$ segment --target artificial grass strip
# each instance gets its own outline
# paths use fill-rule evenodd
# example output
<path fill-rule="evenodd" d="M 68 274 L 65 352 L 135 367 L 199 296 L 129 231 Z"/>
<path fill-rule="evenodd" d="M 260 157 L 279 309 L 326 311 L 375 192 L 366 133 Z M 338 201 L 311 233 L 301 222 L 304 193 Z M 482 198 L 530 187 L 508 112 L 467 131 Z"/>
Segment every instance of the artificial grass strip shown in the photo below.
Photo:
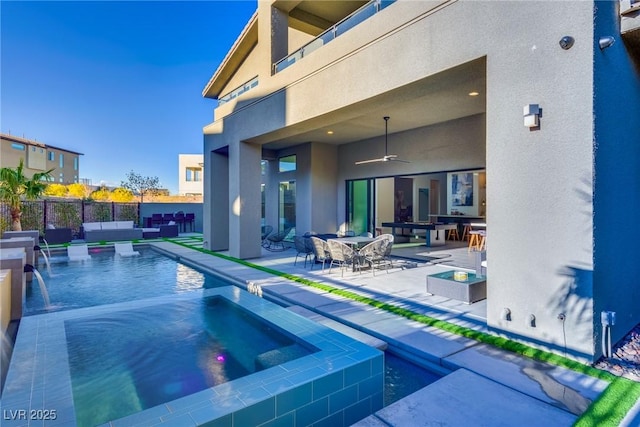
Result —
<path fill-rule="evenodd" d="M 607 427 L 619 426 L 622 420 L 632 407 L 640 398 L 640 383 L 623 378 L 615 378 L 611 383 L 577 420 L 574 424 L 574 427 Z"/>
<path fill-rule="evenodd" d="M 571 359 L 504 338 L 457 325 L 387 303 L 382 302 L 345 290 L 286 273 L 226 255 L 198 247 L 194 247 L 182 242 L 172 241 L 173 243 L 280 277 L 375 307 L 420 323 L 493 346 L 540 361 L 565 368 L 611 383 L 575 422 L 574 427 L 586 427 L 617 426 L 640 397 L 640 383 L 617 377 L 609 372 L 594 368 Z"/>

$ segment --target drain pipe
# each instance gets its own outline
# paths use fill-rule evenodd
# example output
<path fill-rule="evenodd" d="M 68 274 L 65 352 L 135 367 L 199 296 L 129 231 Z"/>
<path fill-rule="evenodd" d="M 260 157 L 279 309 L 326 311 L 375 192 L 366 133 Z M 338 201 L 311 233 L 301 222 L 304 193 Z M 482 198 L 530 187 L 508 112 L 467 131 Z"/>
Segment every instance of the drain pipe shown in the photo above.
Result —
<path fill-rule="evenodd" d="M 602 335 L 602 352 L 606 359 L 612 357 L 611 332 L 610 328 L 615 324 L 616 313 L 609 311 L 601 311 Z"/>

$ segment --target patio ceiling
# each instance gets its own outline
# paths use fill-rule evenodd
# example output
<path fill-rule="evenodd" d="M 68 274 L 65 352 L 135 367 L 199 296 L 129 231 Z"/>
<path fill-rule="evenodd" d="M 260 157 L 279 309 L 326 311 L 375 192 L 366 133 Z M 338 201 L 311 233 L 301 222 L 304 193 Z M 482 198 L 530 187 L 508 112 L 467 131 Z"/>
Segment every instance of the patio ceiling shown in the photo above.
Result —
<path fill-rule="evenodd" d="M 389 127 L 390 134 L 435 124 L 486 112 L 486 62 L 484 58 L 480 58 L 358 103 L 313 119 L 253 138 L 249 141 L 262 145 L 267 149 L 275 150 L 308 142 L 319 142 L 340 145 L 384 135 L 384 116 L 390 116 Z M 478 96 L 469 96 L 472 91 L 479 92 Z"/>

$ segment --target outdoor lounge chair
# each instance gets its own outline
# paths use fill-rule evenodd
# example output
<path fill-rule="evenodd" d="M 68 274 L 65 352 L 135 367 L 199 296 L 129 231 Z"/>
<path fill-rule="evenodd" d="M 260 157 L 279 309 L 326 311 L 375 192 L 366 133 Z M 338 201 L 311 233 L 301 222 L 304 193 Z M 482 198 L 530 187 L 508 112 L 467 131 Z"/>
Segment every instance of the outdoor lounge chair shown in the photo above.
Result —
<path fill-rule="evenodd" d="M 131 242 L 121 242 L 119 243 L 114 243 L 115 253 L 120 256 L 123 257 L 127 257 L 140 255 L 140 253 L 139 252 L 134 250 Z"/>
<path fill-rule="evenodd" d="M 79 261 L 90 260 L 91 258 L 88 252 L 88 245 L 72 245 L 67 247 L 67 254 L 70 261 Z"/>
<path fill-rule="evenodd" d="M 284 243 L 284 240 L 291 230 L 291 228 L 287 228 L 279 232 L 270 235 L 266 238 L 268 243 L 264 248 L 270 251 L 283 251 L 287 249 Z"/>
<path fill-rule="evenodd" d="M 294 267 L 297 262 L 297 257 L 303 254 L 305 258 L 304 259 L 304 267 L 306 268 L 307 259 L 313 254 L 313 249 L 307 242 L 309 238 L 307 238 L 300 236 L 294 236 L 294 242 L 297 253 L 294 262 Z"/>
<path fill-rule="evenodd" d="M 261 231 L 262 245 L 265 248 L 269 246 L 269 242 L 267 238 L 272 232 L 273 231 L 273 227 L 269 225 L 265 225 L 261 227 Z"/>

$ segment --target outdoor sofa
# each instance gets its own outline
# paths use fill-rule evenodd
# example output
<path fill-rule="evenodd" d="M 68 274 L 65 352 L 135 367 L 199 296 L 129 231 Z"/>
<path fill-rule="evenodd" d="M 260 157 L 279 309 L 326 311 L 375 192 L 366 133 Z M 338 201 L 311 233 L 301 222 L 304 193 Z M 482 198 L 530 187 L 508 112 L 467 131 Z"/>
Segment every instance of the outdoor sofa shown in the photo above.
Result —
<path fill-rule="evenodd" d="M 143 239 L 143 230 L 140 228 L 135 228 L 133 221 L 110 221 L 108 222 L 93 222 L 83 223 L 82 229 L 85 242 L 90 243 L 104 241 L 133 240 Z"/>

